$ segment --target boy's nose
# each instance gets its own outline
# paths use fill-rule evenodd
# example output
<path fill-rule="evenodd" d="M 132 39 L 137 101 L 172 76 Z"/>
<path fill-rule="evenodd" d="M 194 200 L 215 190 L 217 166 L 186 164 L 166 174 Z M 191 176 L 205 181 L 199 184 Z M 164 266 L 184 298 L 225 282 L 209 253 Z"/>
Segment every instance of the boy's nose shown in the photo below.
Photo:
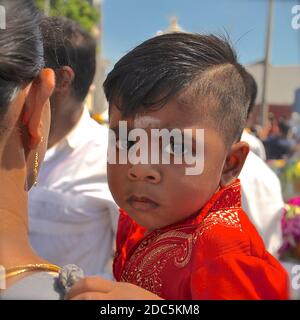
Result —
<path fill-rule="evenodd" d="M 155 184 L 159 183 L 161 180 L 161 174 L 150 165 L 146 164 L 138 164 L 136 165 L 132 165 L 132 166 L 128 171 L 128 178 L 133 181 L 143 181 Z"/>

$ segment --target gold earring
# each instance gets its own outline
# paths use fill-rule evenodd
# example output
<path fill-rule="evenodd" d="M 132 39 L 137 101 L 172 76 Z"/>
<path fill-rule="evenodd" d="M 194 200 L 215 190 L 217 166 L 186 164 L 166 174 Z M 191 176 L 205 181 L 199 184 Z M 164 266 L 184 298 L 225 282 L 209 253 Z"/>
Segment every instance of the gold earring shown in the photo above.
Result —
<path fill-rule="evenodd" d="M 35 154 L 34 166 L 33 171 L 34 182 L 34 186 L 38 185 L 37 184 L 38 173 L 39 163 L 39 155 L 37 151 Z M 44 138 L 42 136 L 41 138 L 41 142 L 43 142 Z"/>
<path fill-rule="evenodd" d="M 34 166 L 33 170 L 34 182 L 34 186 L 38 185 L 37 184 L 38 171 L 39 163 L 39 155 L 37 151 L 35 154 Z"/>

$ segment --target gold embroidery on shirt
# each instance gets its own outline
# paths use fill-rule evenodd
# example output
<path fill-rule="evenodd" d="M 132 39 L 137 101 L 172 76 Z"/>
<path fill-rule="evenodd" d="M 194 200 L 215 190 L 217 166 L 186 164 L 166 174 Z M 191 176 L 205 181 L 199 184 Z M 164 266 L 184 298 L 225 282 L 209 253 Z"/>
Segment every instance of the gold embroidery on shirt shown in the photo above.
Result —
<path fill-rule="evenodd" d="M 241 206 L 240 189 L 238 181 L 223 191 L 223 194 L 217 199 L 212 198 L 210 202 L 205 207 L 202 212 L 204 215 L 208 212 L 201 222 L 201 211 L 198 217 L 201 224 L 194 224 L 179 226 L 164 232 L 160 231 L 153 232 L 150 236 L 145 238 L 138 246 L 134 253 L 125 264 L 120 280 L 132 283 L 144 288 L 158 295 L 161 295 L 162 285 L 161 275 L 167 263 L 173 263 L 176 268 L 184 268 L 189 262 L 192 256 L 193 246 L 199 237 L 201 237 L 215 226 L 220 225 L 231 228 L 235 228 L 242 231 L 242 227 L 239 217 L 239 211 Z"/>
<path fill-rule="evenodd" d="M 127 263 L 124 269 L 120 281 L 133 283 L 158 295 L 161 293 L 162 283 L 160 275 L 168 261 L 173 260 L 174 265 L 178 268 L 184 268 L 189 262 L 192 255 L 193 246 L 199 237 L 216 225 L 221 225 L 232 228 L 236 228 L 242 231 L 242 227 L 240 221 L 237 208 L 231 208 L 229 209 L 210 212 L 204 219 L 198 228 L 194 225 L 177 227 L 176 230 L 170 230 L 161 234 L 157 233 L 150 238 L 143 240 Z"/>

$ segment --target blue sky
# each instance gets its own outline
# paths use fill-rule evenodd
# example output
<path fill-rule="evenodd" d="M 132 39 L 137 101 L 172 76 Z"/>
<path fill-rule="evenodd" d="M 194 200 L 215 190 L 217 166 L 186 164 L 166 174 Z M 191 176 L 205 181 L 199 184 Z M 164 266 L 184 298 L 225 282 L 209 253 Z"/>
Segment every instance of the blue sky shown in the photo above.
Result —
<path fill-rule="evenodd" d="M 268 0 L 104 0 L 102 7 L 103 20 L 102 24 L 103 32 L 103 56 L 111 61 L 111 66 L 123 55 L 139 43 L 152 36 L 159 30 L 164 30 L 169 24 L 169 18 L 175 14 L 179 19 L 179 23 L 186 31 L 210 33 L 214 32 L 221 33 L 225 30 L 229 33 L 238 53 L 241 62 L 246 64 L 263 59 Z M 300 0 L 275 0 L 275 7 L 272 52 L 272 64 L 287 65 L 300 64 L 300 29 L 295 30 L 291 27 L 292 15 L 291 9 L 294 5 L 299 4 Z"/>

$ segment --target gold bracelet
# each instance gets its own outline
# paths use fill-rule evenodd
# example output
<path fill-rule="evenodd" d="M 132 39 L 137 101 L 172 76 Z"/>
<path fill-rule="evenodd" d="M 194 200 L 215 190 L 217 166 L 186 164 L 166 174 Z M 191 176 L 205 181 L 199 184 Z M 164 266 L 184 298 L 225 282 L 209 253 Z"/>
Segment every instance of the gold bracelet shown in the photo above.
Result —
<path fill-rule="evenodd" d="M 8 278 L 13 277 L 26 272 L 39 271 L 43 271 L 54 272 L 58 273 L 59 272 L 61 268 L 53 264 L 28 264 L 24 265 L 21 265 L 13 267 L 10 268 L 6 270 L 5 275 L 6 280 Z"/>

